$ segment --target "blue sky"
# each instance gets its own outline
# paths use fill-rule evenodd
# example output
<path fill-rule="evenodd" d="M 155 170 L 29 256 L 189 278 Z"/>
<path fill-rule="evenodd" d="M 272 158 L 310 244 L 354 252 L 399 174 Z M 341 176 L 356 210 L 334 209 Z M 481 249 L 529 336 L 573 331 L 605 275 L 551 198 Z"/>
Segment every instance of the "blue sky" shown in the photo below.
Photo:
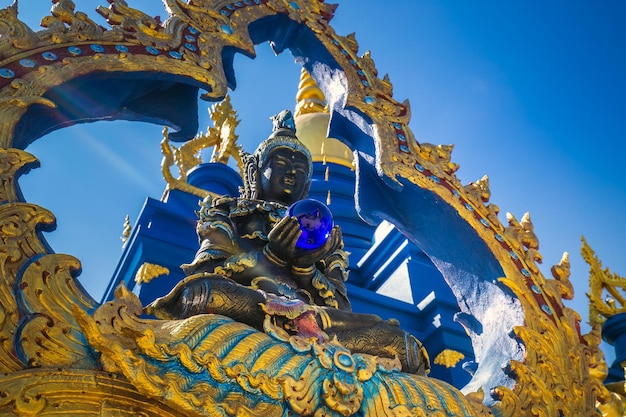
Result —
<path fill-rule="evenodd" d="M 622 168 L 626 135 L 626 2 L 615 0 L 596 2 L 574 0 L 546 2 L 535 1 L 483 2 L 419 0 L 386 2 L 369 0 L 340 1 L 332 25 L 340 36 L 355 32 L 362 53 L 370 49 L 380 75 L 389 74 L 397 100 L 409 99 L 412 111 L 411 128 L 420 142 L 455 145 L 453 160 L 462 166 L 456 174 L 464 184 L 489 175 L 493 202 L 501 208 L 500 221 L 508 210 L 519 219 L 530 210 L 544 260 L 542 270 L 546 276 L 565 250 L 569 252 L 576 295 L 570 304 L 587 320 L 588 268 L 580 256 L 580 238 L 583 234 L 605 265 L 626 276 L 626 224 L 622 215 L 626 200 L 626 174 Z M 58 229 L 46 236 L 55 251 L 75 255 L 83 262 L 82 282 L 97 299 L 110 276 L 121 252 L 120 235 L 125 214 L 135 220 L 146 196 L 159 199 L 165 184 L 160 173 L 160 125 L 100 122 L 55 132 L 27 148 L 41 160 L 41 166 L 19 181 L 26 199 L 49 209 L 57 216 Z M 288 51 L 275 58 L 267 45 L 259 45 L 255 61 L 241 56 L 234 60 L 238 86 L 230 95 L 242 121 L 237 131 L 245 147 L 250 151 L 270 130 L 269 116 L 293 105 L 300 71 Z M 45 0 L 20 0 L 20 17 L 34 29 L 50 7 Z M 128 0 L 129 5 L 153 15 L 166 15 L 158 0 Z M 78 9 L 105 25 L 94 10 L 106 1 L 75 0 Z M 208 126 L 207 104 L 200 103 L 201 128 Z"/>

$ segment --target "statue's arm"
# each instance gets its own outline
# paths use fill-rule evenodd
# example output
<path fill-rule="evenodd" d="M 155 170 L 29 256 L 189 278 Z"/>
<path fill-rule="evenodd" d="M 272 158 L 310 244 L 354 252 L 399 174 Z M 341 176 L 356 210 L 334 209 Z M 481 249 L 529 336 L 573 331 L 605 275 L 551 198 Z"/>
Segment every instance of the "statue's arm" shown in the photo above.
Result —
<path fill-rule="evenodd" d="M 349 264 L 348 257 L 348 253 L 342 249 L 338 249 L 321 262 L 324 273 L 328 280 L 332 288 L 337 305 L 335 306 L 340 310 L 351 311 L 351 305 L 349 300 L 345 283 L 348 278 L 348 268 Z"/>
<path fill-rule="evenodd" d="M 213 272 L 216 267 L 222 264 L 227 259 L 239 252 L 236 242 L 235 235 L 235 227 L 229 216 L 229 208 L 227 204 L 217 204 L 209 206 L 203 206 L 198 214 L 199 218 L 196 226 L 196 230 L 200 244 L 200 248 L 197 252 L 193 262 L 189 264 L 183 264 L 181 267 L 187 275 L 202 272 Z"/>

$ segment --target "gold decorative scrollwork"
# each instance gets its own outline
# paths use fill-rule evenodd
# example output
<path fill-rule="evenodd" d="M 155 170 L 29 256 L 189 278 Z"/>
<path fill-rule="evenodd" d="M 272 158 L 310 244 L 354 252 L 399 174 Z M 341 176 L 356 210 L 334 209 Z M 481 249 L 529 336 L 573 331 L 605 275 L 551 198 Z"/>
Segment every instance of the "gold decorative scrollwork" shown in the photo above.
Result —
<path fill-rule="evenodd" d="M 45 20 L 45 26 L 49 28 L 52 26 L 59 28 L 63 28 L 63 24 L 67 25 L 67 30 L 63 31 L 65 35 L 63 41 L 74 40 L 80 41 L 90 39 L 97 39 L 102 38 L 104 32 L 103 28 L 88 17 L 88 15 L 82 12 L 75 11 L 75 6 L 72 0 L 55 0 L 51 9 L 52 17 Z"/>
<path fill-rule="evenodd" d="M 156 264 L 148 263 L 143 263 L 135 275 L 135 282 L 139 284 L 148 283 L 154 279 L 163 275 L 168 275 L 170 272 L 168 268 Z"/>
<path fill-rule="evenodd" d="M 25 24 L 18 20 L 18 8 L 17 3 L 13 3 L 12 5 L 4 9 L 0 10 L 0 59 L 18 52 L 21 50 L 33 47 L 39 40 L 36 34 Z"/>
<path fill-rule="evenodd" d="M 73 278 L 81 267 L 78 260 L 68 255 L 48 254 L 29 264 L 23 273 L 22 282 L 28 285 L 22 285 L 22 294 L 26 310 L 31 314 L 31 319 L 22 325 L 19 342 L 27 362 L 32 366 L 75 366 L 88 369 L 94 367 L 94 359 L 81 331 L 73 316 L 72 309 L 76 308 L 86 311 L 93 309 L 97 303 L 85 294 Z"/>
<path fill-rule="evenodd" d="M 173 19 L 163 26 L 154 18 L 136 9 L 129 7 L 125 0 L 107 0 L 111 5 L 108 9 L 100 5 L 96 10 L 99 14 L 105 18 L 107 22 L 127 34 L 124 38 L 128 41 L 144 45 L 149 44 L 161 49 L 176 48 L 181 44 L 182 34 L 183 27 L 178 19 Z"/>
<path fill-rule="evenodd" d="M 612 272 L 607 268 L 603 268 L 602 264 L 584 238 L 582 238 L 582 243 L 581 254 L 590 267 L 590 274 L 589 281 L 590 291 L 588 295 L 590 301 L 589 306 L 589 315 L 591 324 L 603 324 L 606 319 L 617 314 L 626 312 L 626 299 L 622 293 L 626 288 L 626 278 Z"/>
<path fill-rule="evenodd" d="M 461 353 L 457 351 L 450 349 L 445 349 L 438 354 L 435 358 L 433 362 L 436 364 L 444 366 L 448 368 L 451 368 L 457 365 L 465 356 Z"/>
<path fill-rule="evenodd" d="M 210 116 L 214 124 L 205 134 L 201 134 L 183 144 L 178 148 L 170 144 L 167 128 L 163 132 L 164 140 L 160 143 L 163 156 L 162 167 L 162 172 L 169 190 L 176 189 L 204 198 L 209 196 L 218 197 L 214 194 L 187 183 L 187 174 L 190 170 L 203 162 L 201 152 L 207 148 L 215 147 L 210 162 L 226 164 L 231 156 L 236 161 L 241 175 L 243 176 L 243 163 L 241 155 L 241 146 L 236 143 L 238 137 L 235 133 L 235 129 L 239 122 L 237 115 L 232 105 L 228 95 L 223 101 L 214 105 L 210 111 Z M 175 163 L 179 173 L 177 179 L 172 175 L 171 170 Z"/>
<path fill-rule="evenodd" d="M 18 270 L 27 260 L 37 255 L 46 253 L 46 249 L 39 239 L 36 230 L 47 227 L 52 227 L 56 221 L 52 213 L 36 205 L 18 202 L 0 205 L 0 238 L 3 244 L 0 250 L 0 272 L 8 285 L 13 285 Z"/>
<path fill-rule="evenodd" d="M 599 348 L 599 340 L 592 338 L 588 335 L 581 338 L 576 327 L 581 317 L 574 311 L 559 304 L 559 321 L 556 325 L 551 316 L 558 313 L 546 305 L 536 306 L 533 291 L 528 292 L 506 279 L 501 279 L 518 294 L 525 307 L 528 320 L 525 326 L 519 326 L 514 329 L 514 334 L 524 345 L 526 353 L 524 362 L 510 361 L 505 371 L 509 375 L 517 382 L 514 390 L 502 387 L 496 388 L 495 393 L 500 402 L 495 405 L 494 409 L 508 416 L 527 415 L 558 415 L 566 410 L 575 410 L 582 415 L 597 416 L 596 399 L 605 402 L 608 398 L 606 389 L 602 386 L 601 381 L 591 377 L 591 370 L 605 366 L 603 356 Z M 542 290 L 534 286 L 534 293 L 548 293 L 557 295 L 554 290 L 569 278 L 569 272 L 563 276 L 555 272 L 556 281 L 547 279 Z M 555 269 L 566 266 L 563 260 Z M 566 267 L 559 271 L 568 271 Z M 550 394 L 549 401 L 544 400 Z"/>
<path fill-rule="evenodd" d="M 7 375 L 0 379 L 0 414 L 4 416 L 27 417 L 45 415 L 98 416 L 107 417 L 183 417 L 186 416 L 161 403 L 157 403 L 139 394 L 133 386 L 123 378 L 106 372 L 97 372 L 74 369 L 39 368 L 26 370 Z"/>
<path fill-rule="evenodd" d="M 40 162 L 30 153 L 17 149 L 0 149 L 0 203 L 13 203 L 18 201 L 16 190 L 16 185 L 15 180 L 19 171 L 36 165 Z"/>

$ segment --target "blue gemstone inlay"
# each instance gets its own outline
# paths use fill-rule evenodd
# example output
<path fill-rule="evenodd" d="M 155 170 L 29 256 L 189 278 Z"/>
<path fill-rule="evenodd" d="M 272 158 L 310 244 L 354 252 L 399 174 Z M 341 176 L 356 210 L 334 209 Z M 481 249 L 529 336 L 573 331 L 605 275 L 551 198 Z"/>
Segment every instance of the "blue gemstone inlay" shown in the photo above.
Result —
<path fill-rule="evenodd" d="M 220 13 L 225 16 L 230 16 L 230 13 L 228 11 L 224 10 L 220 10 Z"/>
<path fill-rule="evenodd" d="M 57 55 L 51 52 L 46 52 L 42 53 L 42 55 L 43 58 L 48 61 L 53 61 L 57 59 L 58 58 Z"/>
<path fill-rule="evenodd" d="M 362 84 L 367 87 L 368 87 L 370 86 L 368 82 L 366 80 L 362 80 Z"/>
<path fill-rule="evenodd" d="M 357 73 L 362 76 L 366 76 L 365 75 L 364 71 L 359 69 L 358 71 L 357 69 Z"/>
<path fill-rule="evenodd" d="M 533 285 L 532 284 L 531 289 L 535 294 L 541 294 L 542 292 L 540 288 L 535 285 Z"/>
<path fill-rule="evenodd" d="M 151 46 L 147 46 L 146 49 L 150 54 L 157 55 L 160 53 L 159 50 Z"/>
<path fill-rule="evenodd" d="M 347 55 L 349 54 L 347 50 L 343 49 L 342 48 L 341 53 L 344 54 L 345 56 L 349 56 Z"/>
<path fill-rule="evenodd" d="M 190 26 L 188 27 L 188 31 L 194 35 L 197 35 L 199 32 L 199 30 L 194 27 Z"/>
<path fill-rule="evenodd" d="M 482 218 L 480 220 L 481 224 L 486 227 L 490 227 L 490 223 L 486 220 Z"/>
<path fill-rule="evenodd" d="M 414 166 L 418 171 L 423 173 L 425 169 L 424 168 L 421 164 L 417 163 Z"/>
<path fill-rule="evenodd" d="M 430 178 L 436 183 L 439 183 L 440 181 L 440 180 L 437 176 L 433 175 L 432 174 Z"/>
<path fill-rule="evenodd" d="M 373 104 L 375 101 L 375 99 L 374 98 L 370 96 L 366 96 L 364 99 L 365 103 L 369 104 Z"/>
<path fill-rule="evenodd" d="M 402 134 L 400 132 L 397 136 L 400 140 L 405 141 L 406 141 L 406 137 Z"/>
<path fill-rule="evenodd" d="M 196 38 L 194 36 L 190 35 L 185 35 L 185 39 L 189 42 L 195 42 L 196 40 Z"/>
<path fill-rule="evenodd" d="M 514 260 L 518 260 L 519 259 L 517 254 L 513 251 L 510 251 L 509 253 L 512 259 L 513 258 Z"/>
<path fill-rule="evenodd" d="M 244 2 L 245 4 L 250 6 L 251 5 L 253 4 L 249 1 L 251 0 L 244 0 Z"/>
<path fill-rule="evenodd" d="M 351 59 L 349 61 L 351 65 L 356 66 L 357 66 L 357 62 L 355 60 Z"/>
<path fill-rule="evenodd" d="M 235 5 L 238 7 L 243 7 L 243 5 L 240 1 L 236 1 L 238 2 L 235 2 Z"/>
<path fill-rule="evenodd" d="M 294 9 L 299 10 L 300 8 L 300 6 L 294 1 L 295 2 L 290 2 L 290 4 Z"/>
<path fill-rule="evenodd" d="M 115 48 L 118 52 L 120 52 L 124 53 L 128 52 L 128 48 L 126 46 L 122 45 L 116 45 Z"/>
<path fill-rule="evenodd" d="M 399 123 L 395 122 L 393 122 L 393 126 L 397 129 L 401 129 L 402 127 Z"/>
<path fill-rule="evenodd" d="M 401 151 L 402 151 L 406 153 L 410 152 L 409 151 L 409 148 L 405 145 L 400 145 L 399 147 Z"/>
<path fill-rule="evenodd" d="M 230 35 L 233 33 L 232 28 L 228 25 L 221 25 L 221 29 L 223 33 Z"/>
<path fill-rule="evenodd" d="M 521 272 L 524 276 L 529 277 L 531 276 L 530 272 L 527 269 L 523 268 L 522 267 Z"/>
<path fill-rule="evenodd" d="M 257 5 L 260 4 L 261 4 L 261 0 L 254 0 L 254 1 Z"/>
<path fill-rule="evenodd" d="M 68 48 L 68 52 L 73 55 L 76 56 L 83 54 L 81 48 L 75 46 L 71 46 L 69 47 Z"/>
<path fill-rule="evenodd" d="M 332 39 L 332 42 L 337 46 L 341 45 L 340 44 L 340 42 L 336 39 Z"/>
<path fill-rule="evenodd" d="M 452 189 L 452 193 L 456 198 L 460 198 L 461 196 L 459 192 L 455 189 Z"/>
<path fill-rule="evenodd" d="M 176 51 L 170 51 L 169 54 L 172 58 L 179 59 L 183 58 L 182 57 L 182 54 L 180 52 Z"/>
<path fill-rule="evenodd" d="M 499 234 L 496 234 L 494 235 L 497 240 L 501 242 L 504 242 L 504 238 Z"/>
<path fill-rule="evenodd" d="M 542 310 L 548 314 L 552 315 L 553 314 L 551 308 L 545 304 L 541 306 Z"/>
<path fill-rule="evenodd" d="M 226 6 L 229 10 L 233 11 L 236 10 L 235 6 L 234 6 L 230 4 Z"/>
<path fill-rule="evenodd" d="M 104 48 L 102 45 L 96 44 L 92 44 L 91 46 L 90 44 L 90 49 L 95 52 L 97 53 L 101 53 L 104 52 Z"/>
<path fill-rule="evenodd" d="M 15 75 L 14 71 L 11 70 L 7 68 L 0 68 L 0 77 L 5 78 L 13 78 Z"/>
<path fill-rule="evenodd" d="M 339 354 L 338 357 L 338 362 L 343 366 L 348 367 L 352 366 L 354 362 L 350 356 L 346 354 Z"/>
<path fill-rule="evenodd" d="M 185 43 L 185 48 L 186 48 L 192 51 L 196 51 L 197 49 L 198 48 L 194 45 L 189 43 Z"/>
<path fill-rule="evenodd" d="M 35 61 L 34 61 L 30 59 L 21 59 L 19 62 L 19 63 L 22 67 L 29 68 L 34 68 L 36 65 Z"/>
<path fill-rule="evenodd" d="M 472 212 L 474 211 L 474 208 L 470 205 L 472 204 L 466 203 L 465 205 L 466 209 L 467 209 Z"/>

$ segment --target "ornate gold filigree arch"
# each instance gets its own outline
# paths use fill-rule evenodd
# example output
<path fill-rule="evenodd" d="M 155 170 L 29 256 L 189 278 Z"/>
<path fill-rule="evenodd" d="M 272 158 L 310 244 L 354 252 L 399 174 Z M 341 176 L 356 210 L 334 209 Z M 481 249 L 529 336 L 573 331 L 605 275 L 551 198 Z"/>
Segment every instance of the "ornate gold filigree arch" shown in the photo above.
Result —
<path fill-rule="evenodd" d="M 490 196 L 486 177 L 464 187 L 454 175 L 458 165 L 451 161 L 452 147 L 418 143 L 408 126 L 410 115 L 408 102 L 395 101 L 388 76 L 380 79 L 370 54 L 359 55 L 355 36 L 338 36 L 329 24 L 335 7 L 317 0 L 165 1 L 170 17 L 163 24 L 119 0 L 109 0 L 111 7 L 97 9 L 112 26 L 104 30 L 85 14 L 74 10 L 71 0 L 57 0 L 43 23 L 45 29 L 36 33 L 18 19 L 15 5 L 0 12 L 0 176 L 0 210 L 2 246 L 0 253 L 0 371 L 7 375 L 0 380 L 0 411 L 9 415 L 35 415 L 53 410 L 80 415 L 134 415 L 138 409 L 147 415 L 279 415 L 289 412 L 305 412 L 318 415 L 352 415 L 361 410 L 368 415 L 596 416 L 595 403 L 607 400 L 606 390 L 589 372 L 602 364 L 596 338 L 580 335 L 578 314 L 563 305 L 562 299 L 572 297 L 567 256 L 553 268 L 553 279 L 545 278 L 535 263 L 541 260 L 529 215 L 519 222 L 511 215 L 504 226 L 498 219 L 498 207 L 488 203 Z M 305 383 L 289 381 L 289 369 L 279 369 L 276 374 L 233 367 L 210 356 L 191 356 L 185 350 L 190 322 L 165 324 L 179 327 L 181 345 L 171 344 L 163 334 L 130 314 L 135 307 L 131 294 L 122 294 L 117 302 L 100 307 L 96 315 L 110 320 L 94 321 L 92 314 L 97 305 L 74 281 L 73 274 L 81 265 L 72 257 L 48 253 L 38 233 L 55 219 L 47 210 L 20 200 L 15 181 L 24 168 L 37 162 L 35 157 L 17 148 L 16 127 L 33 104 L 55 110 L 59 105 L 44 95 L 52 88 L 94 72 L 125 73 L 145 72 L 166 74 L 181 82 L 203 87 L 214 100 L 224 98 L 228 84 L 221 51 L 228 46 L 253 56 L 255 48 L 248 32 L 249 24 L 267 16 L 281 15 L 309 29 L 341 69 L 346 82 L 346 107 L 368 116 L 373 126 L 377 165 L 387 179 L 399 177 L 438 196 L 470 226 L 493 254 L 504 273 L 499 284 L 512 292 L 523 310 L 524 320 L 510 330 L 526 351 L 522 360 L 510 360 L 503 370 L 516 384 L 493 388 L 497 402 L 482 407 L 483 392 L 462 395 L 458 390 L 435 381 L 413 379 L 390 371 L 390 383 L 398 388 L 377 393 L 368 383 L 383 378 L 366 359 L 358 359 L 369 365 L 358 371 L 347 366 L 348 359 L 327 358 L 312 346 L 295 339 L 276 343 L 294 354 L 294 361 L 311 361 Z M 250 404 L 239 408 L 231 396 L 221 402 L 202 392 L 172 376 L 148 374 L 157 362 L 174 361 L 189 373 L 205 372 L 209 381 L 222 381 Z M 297 399 L 299 389 L 314 390 L 325 398 L 310 409 Z M 322 375 L 334 384 L 315 385 L 315 377 Z M 398 384 L 413 387 L 410 396 Z M 340 365 L 345 367 L 342 372 L 328 373 Z"/>

